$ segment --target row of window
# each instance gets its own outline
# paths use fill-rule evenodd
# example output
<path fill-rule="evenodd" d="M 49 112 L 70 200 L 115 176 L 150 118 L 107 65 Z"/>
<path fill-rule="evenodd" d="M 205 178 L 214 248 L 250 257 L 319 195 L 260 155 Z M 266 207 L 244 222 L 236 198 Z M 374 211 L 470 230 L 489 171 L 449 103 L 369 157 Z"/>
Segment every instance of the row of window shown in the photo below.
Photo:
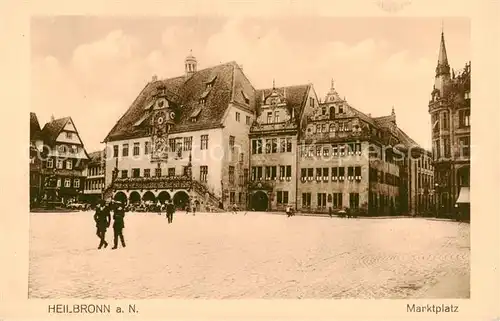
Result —
<path fill-rule="evenodd" d="M 381 184 L 385 184 L 393 186 L 400 186 L 400 178 L 397 176 L 389 173 L 385 173 L 374 168 L 370 168 L 369 171 L 370 178 L 370 182 L 377 182 Z"/>
<path fill-rule="evenodd" d="M 361 155 L 362 150 L 361 149 L 361 143 L 348 143 L 346 144 L 335 144 L 329 145 L 303 146 L 301 148 L 301 157 L 311 157 L 315 156 L 318 157 L 322 156 L 326 157 L 331 156 Z"/>
<path fill-rule="evenodd" d="M 290 181 L 292 176 L 292 169 L 291 165 L 281 165 L 279 166 L 256 166 L 252 167 L 252 181 L 257 181 L 265 179 L 266 180 L 277 180 L 278 178 L 281 180 L 286 180 Z"/>
<path fill-rule="evenodd" d="M 434 156 L 438 159 L 442 157 L 448 158 L 451 156 L 451 152 L 450 137 L 446 136 L 442 138 L 443 144 L 441 149 L 441 144 L 439 139 L 434 142 Z M 458 152 L 460 157 L 470 157 L 470 137 L 468 136 L 458 137 Z"/>
<path fill-rule="evenodd" d="M 238 200 L 236 203 L 236 193 L 233 191 L 231 191 L 229 195 L 230 197 L 230 203 L 233 204 L 237 203 L 242 204 L 244 204 L 245 203 L 244 198 L 244 194 L 243 192 L 239 192 L 238 195 Z"/>
<path fill-rule="evenodd" d="M 328 206 L 335 208 L 343 208 L 343 193 L 331 193 L 333 194 L 325 193 L 317 193 L 317 199 L 316 206 L 319 208 L 325 208 Z M 359 193 L 349 193 L 349 208 L 359 208 Z M 311 207 L 311 203 L 312 193 L 302 193 L 302 207 Z M 332 205 L 328 205 L 329 202 Z"/>
<path fill-rule="evenodd" d="M 361 127 L 358 125 L 351 126 L 349 122 L 340 122 L 339 121 L 338 126 L 337 130 L 335 127 L 335 123 L 330 123 L 332 124 L 328 125 L 325 123 L 321 124 L 317 124 L 316 127 L 315 133 L 344 132 L 348 132 L 352 131 L 357 132 L 361 131 Z M 312 132 L 311 128 L 309 128 L 308 132 Z"/>
<path fill-rule="evenodd" d="M 273 138 L 265 140 L 265 154 L 275 153 L 279 153 L 292 152 L 292 138 Z M 263 139 L 252 139 L 252 154 L 263 154 Z"/>
<path fill-rule="evenodd" d="M 439 131 L 439 129 L 446 130 L 450 129 L 450 124 L 449 113 L 446 111 L 444 111 L 438 114 L 434 114 L 432 117 L 433 127 L 434 131 Z M 462 109 L 458 111 L 459 113 L 459 127 L 469 127 L 470 125 L 470 109 Z M 441 128 L 439 125 L 441 122 Z"/>
<path fill-rule="evenodd" d="M 78 153 L 80 150 L 78 146 L 76 145 L 72 145 L 69 147 L 65 145 L 59 145 L 57 148 L 60 153 L 65 154 L 69 152 L 69 153 L 74 154 L 78 154 Z"/>
<path fill-rule="evenodd" d="M 65 168 L 69 170 L 73 169 L 73 160 L 68 160 L 64 161 L 60 159 L 57 159 L 56 162 L 55 167 L 58 169 L 63 169 Z M 54 168 L 54 159 L 50 158 L 51 159 L 48 159 L 46 164 L 46 168 Z"/>
<path fill-rule="evenodd" d="M 325 167 L 321 168 L 316 168 L 316 175 L 314 175 L 314 168 L 300 168 L 300 177 L 302 181 L 311 181 L 315 179 L 318 181 L 328 181 L 330 176 L 330 167 Z M 361 166 L 348 166 L 347 169 L 347 179 L 353 181 L 351 180 L 361 181 Z M 345 173 L 345 167 L 332 167 L 331 172 L 331 177 L 332 181 L 344 181 L 346 176 Z"/>
<path fill-rule="evenodd" d="M 87 180 L 85 183 L 85 190 L 95 190 L 102 189 L 104 186 L 104 181 L 102 180 Z"/>
<path fill-rule="evenodd" d="M 65 188 L 69 188 L 72 186 L 71 182 L 71 178 L 65 178 L 64 181 L 64 186 Z M 80 180 L 79 178 L 75 178 L 74 180 L 73 178 L 73 187 L 76 188 L 80 188 Z M 62 182 L 61 178 L 58 178 L 57 181 L 57 187 L 61 187 Z"/>
<path fill-rule="evenodd" d="M 101 167 L 89 167 L 88 170 L 88 176 L 93 176 L 102 175 L 103 173 L 103 168 Z"/>
<path fill-rule="evenodd" d="M 208 182 L 208 166 L 200 166 L 200 172 L 199 181 L 204 182 Z M 229 182 L 234 184 L 235 180 L 235 166 L 229 166 Z M 248 175 L 248 169 L 244 169 L 243 173 L 239 174 L 240 182 L 245 183 L 247 179 Z M 132 178 L 137 178 L 141 177 L 141 168 L 132 168 Z M 176 167 L 172 167 L 167 169 L 167 176 L 176 176 Z M 143 170 L 143 177 L 147 178 L 151 176 L 151 169 L 147 168 Z M 161 177 L 163 173 L 162 172 L 162 168 L 155 168 L 155 177 Z M 128 178 L 129 170 L 121 170 L 121 178 Z M 187 166 L 184 166 L 182 171 L 184 176 L 187 174 Z"/>
<path fill-rule="evenodd" d="M 188 137 L 170 138 L 168 142 L 169 150 L 172 152 L 181 150 L 188 151 L 192 150 L 192 136 Z M 208 135 L 201 135 L 200 142 L 201 150 L 205 150 L 208 149 Z M 133 156 L 140 156 L 140 143 L 136 141 L 133 145 Z M 129 157 L 129 144 L 125 142 L 122 146 L 122 157 Z M 151 153 L 151 144 L 148 140 L 144 144 L 144 154 L 146 155 Z M 119 146 L 114 144 L 113 149 L 113 157 L 119 157 Z"/>

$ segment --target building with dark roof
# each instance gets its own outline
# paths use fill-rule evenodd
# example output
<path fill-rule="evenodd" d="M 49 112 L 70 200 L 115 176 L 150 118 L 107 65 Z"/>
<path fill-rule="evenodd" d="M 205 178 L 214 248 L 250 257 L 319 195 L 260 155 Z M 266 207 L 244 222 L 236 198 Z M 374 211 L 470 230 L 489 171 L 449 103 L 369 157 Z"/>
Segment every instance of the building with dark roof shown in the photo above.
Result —
<path fill-rule="evenodd" d="M 445 43 L 444 33 L 441 33 L 441 37 L 434 85 L 429 103 L 429 112 L 431 116 L 433 149 L 435 174 L 435 189 L 439 213 L 452 214 L 456 208 L 462 206 L 464 211 L 468 214 L 470 181 L 470 115 L 471 101 L 470 86 L 471 66 L 470 62 L 466 63 L 464 69 L 459 71 L 451 70 L 448 61 Z"/>
<path fill-rule="evenodd" d="M 32 199 L 36 206 L 40 205 L 52 207 L 73 200 L 78 200 L 82 194 L 84 181 L 84 177 L 82 173 L 88 159 L 83 143 L 71 117 L 66 117 L 58 119 L 52 118 L 41 130 L 35 114 L 31 112 L 30 117 L 30 144 L 33 156 L 30 162 L 36 164 L 38 176 L 38 193 L 32 195 Z"/>
<path fill-rule="evenodd" d="M 235 195 L 245 195 L 237 200 L 246 205 L 245 168 L 248 172 L 248 133 L 254 118 L 255 102 L 255 90 L 238 65 L 234 61 L 203 69 L 198 69 L 196 58 L 189 54 L 185 61 L 185 74 L 174 78 L 159 80 L 155 77 L 144 88 L 132 104 L 109 132 L 105 139 L 107 156 L 105 174 L 105 194 L 126 202 L 134 203 L 144 201 L 166 201 L 172 199 L 177 207 L 186 207 L 190 202 L 201 209 L 217 207 L 225 207 L 235 202 Z"/>
<path fill-rule="evenodd" d="M 38 119 L 35 113 L 30 112 L 30 117 L 30 183 L 30 207 L 36 207 L 40 201 L 42 192 L 42 182 L 40 173 L 42 168 L 42 164 L 41 160 L 42 156 L 41 153 L 43 142 L 41 134 L 41 130 Z"/>

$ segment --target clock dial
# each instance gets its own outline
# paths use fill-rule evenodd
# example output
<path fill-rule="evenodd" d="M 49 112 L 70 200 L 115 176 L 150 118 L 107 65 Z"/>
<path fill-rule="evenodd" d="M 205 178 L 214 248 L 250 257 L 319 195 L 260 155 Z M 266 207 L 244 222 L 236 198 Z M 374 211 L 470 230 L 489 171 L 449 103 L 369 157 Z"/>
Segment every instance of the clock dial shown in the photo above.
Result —
<path fill-rule="evenodd" d="M 170 120 L 174 120 L 175 118 L 175 113 L 174 112 L 170 112 L 169 116 L 170 118 Z"/>
<path fill-rule="evenodd" d="M 156 126 L 160 126 L 165 123 L 166 118 L 166 114 L 163 112 L 158 112 L 154 117 L 154 123 Z"/>

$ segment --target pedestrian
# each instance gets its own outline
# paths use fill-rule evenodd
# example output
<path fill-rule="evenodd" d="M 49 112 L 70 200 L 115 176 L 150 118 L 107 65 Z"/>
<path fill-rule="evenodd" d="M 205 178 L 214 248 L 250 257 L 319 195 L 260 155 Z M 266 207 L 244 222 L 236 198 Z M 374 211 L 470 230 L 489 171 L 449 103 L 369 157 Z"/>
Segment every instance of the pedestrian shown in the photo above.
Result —
<path fill-rule="evenodd" d="M 171 200 L 167 203 L 166 208 L 168 222 L 169 224 L 173 222 L 173 215 L 175 211 L 174 205 L 173 204 Z"/>
<path fill-rule="evenodd" d="M 158 215 L 161 215 L 161 209 L 162 205 L 160 201 L 161 200 L 158 200 L 156 206 L 158 213 Z"/>
<path fill-rule="evenodd" d="M 114 234 L 114 245 L 112 249 L 117 249 L 118 245 L 118 239 L 120 239 L 122 246 L 122 247 L 126 247 L 125 242 L 123 234 L 123 230 L 125 227 L 124 225 L 125 209 L 124 205 L 119 202 L 115 205 L 113 219 L 114 220 L 113 224 Z"/>
<path fill-rule="evenodd" d="M 105 239 L 106 230 L 110 225 L 111 218 L 110 213 L 109 207 L 105 205 L 104 201 L 100 201 L 96 208 L 96 211 L 94 215 L 94 220 L 96 223 L 97 232 L 96 233 L 100 240 L 99 244 L 98 249 L 100 249 L 104 246 L 105 249 L 108 245 Z"/>
<path fill-rule="evenodd" d="M 332 218 L 333 216 L 333 210 L 331 206 L 329 208 L 329 217 Z"/>
<path fill-rule="evenodd" d="M 238 208 L 236 204 L 237 203 L 233 203 L 232 208 L 232 212 L 233 214 L 237 214 L 237 210 Z"/>
<path fill-rule="evenodd" d="M 285 210 L 287 217 L 290 217 L 291 215 L 291 210 L 289 205 L 287 205 L 285 209 Z"/>
<path fill-rule="evenodd" d="M 196 213 L 196 201 L 192 201 L 191 204 L 193 215 L 194 217 Z"/>

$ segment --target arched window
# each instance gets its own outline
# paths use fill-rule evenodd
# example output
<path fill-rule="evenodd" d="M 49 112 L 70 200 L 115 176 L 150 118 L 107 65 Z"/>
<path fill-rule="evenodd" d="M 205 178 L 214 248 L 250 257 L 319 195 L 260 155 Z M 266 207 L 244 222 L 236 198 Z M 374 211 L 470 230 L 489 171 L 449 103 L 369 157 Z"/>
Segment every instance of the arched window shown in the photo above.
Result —
<path fill-rule="evenodd" d="M 335 127 L 333 123 L 331 124 L 330 124 L 329 128 L 329 132 L 335 132 Z"/>

